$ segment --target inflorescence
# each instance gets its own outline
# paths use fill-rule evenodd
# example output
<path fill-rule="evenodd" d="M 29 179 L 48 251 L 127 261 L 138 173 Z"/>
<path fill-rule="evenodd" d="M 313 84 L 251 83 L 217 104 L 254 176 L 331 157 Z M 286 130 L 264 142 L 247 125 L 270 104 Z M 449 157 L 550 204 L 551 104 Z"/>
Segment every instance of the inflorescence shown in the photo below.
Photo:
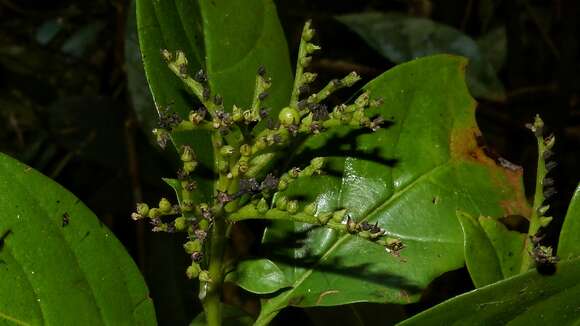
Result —
<path fill-rule="evenodd" d="M 226 110 L 221 95 L 212 93 L 206 73 L 202 70 L 193 73 L 189 70 L 187 58 L 183 52 L 162 50 L 162 54 L 170 69 L 185 83 L 202 105 L 192 110 L 186 120 L 167 109 L 159 109 L 159 127 L 153 131 L 160 147 L 165 148 L 170 141 L 172 132 L 194 130 L 207 130 L 211 135 L 215 160 L 213 169 L 218 177 L 215 182 L 213 199 L 209 202 L 199 202 L 194 195 L 197 185 L 193 175 L 199 164 L 194 150 L 188 145 L 179 147 L 182 168 L 177 172 L 178 204 L 173 204 L 166 198 L 161 199 L 157 207 L 151 208 L 146 204 L 140 202 L 131 217 L 136 220 L 148 218 L 153 226 L 153 231 L 176 232 L 186 232 L 189 237 L 183 248 L 191 257 L 192 263 L 187 272 L 188 277 L 207 280 L 209 276 L 202 266 L 208 265 L 204 258 L 204 246 L 209 233 L 217 218 L 231 224 L 245 219 L 281 219 L 323 226 L 367 239 L 385 247 L 387 251 L 397 255 L 403 244 L 397 239 L 387 237 L 378 224 L 371 224 L 365 221 L 353 221 L 345 208 L 332 212 L 319 212 L 315 203 L 304 203 L 284 195 L 284 190 L 297 179 L 321 174 L 326 160 L 320 156 L 301 169 L 296 167 L 279 176 L 271 172 L 274 160 L 278 159 L 284 148 L 290 146 L 295 137 L 321 133 L 335 126 L 349 126 L 355 128 L 368 128 L 373 131 L 379 129 L 383 121 L 382 117 L 368 118 L 364 111 L 369 108 L 379 106 L 382 100 L 371 99 L 369 92 L 362 93 L 352 104 L 340 104 L 331 108 L 323 103 L 334 91 L 354 85 L 360 78 L 354 71 L 341 79 L 332 80 L 318 92 L 312 94 L 310 85 L 317 77 L 316 73 L 304 72 L 311 61 L 311 54 L 321 48 L 311 42 L 314 32 L 308 21 L 304 26 L 299 52 L 294 85 L 289 105 L 281 109 L 276 117 L 271 116 L 271 110 L 263 105 L 272 82 L 263 66 L 257 70 L 254 93 L 251 107 L 241 108 L 235 105 L 230 110 Z M 256 128 L 263 120 L 267 128 Z"/>

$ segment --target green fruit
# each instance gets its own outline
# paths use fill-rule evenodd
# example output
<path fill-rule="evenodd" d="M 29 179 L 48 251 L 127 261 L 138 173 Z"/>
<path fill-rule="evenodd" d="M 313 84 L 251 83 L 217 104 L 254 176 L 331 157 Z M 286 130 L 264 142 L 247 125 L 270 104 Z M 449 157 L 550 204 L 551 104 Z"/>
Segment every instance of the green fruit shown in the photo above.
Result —
<path fill-rule="evenodd" d="M 298 124 L 300 120 L 300 116 L 298 111 L 296 109 L 289 107 L 284 107 L 280 112 L 278 117 L 280 122 L 283 126 L 289 126 L 294 124 Z"/>

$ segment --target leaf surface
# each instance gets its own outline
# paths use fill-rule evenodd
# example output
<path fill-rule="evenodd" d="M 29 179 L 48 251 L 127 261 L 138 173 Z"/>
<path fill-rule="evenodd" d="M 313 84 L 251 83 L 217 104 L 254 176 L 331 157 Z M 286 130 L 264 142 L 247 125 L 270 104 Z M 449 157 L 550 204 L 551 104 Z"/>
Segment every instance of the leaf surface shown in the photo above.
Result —
<path fill-rule="evenodd" d="M 478 221 L 472 216 L 463 212 L 458 212 L 457 215 L 463 230 L 464 238 L 464 247 L 466 264 L 471 278 L 474 284 L 477 288 L 499 281 L 503 279 L 501 268 L 498 257 L 490 240 Z"/>
<path fill-rule="evenodd" d="M 462 230 L 455 214 L 458 209 L 471 214 L 498 216 L 514 214 L 528 215 L 529 209 L 522 188 L 521 171 L 506 170 L 487 157 L 476 141 L 481 136 L 474 117 L 475 102 L 469 95 L 464 80 L 465 59 L 447 55 L 440 55 L 411 61 L 391 69 L 364 87 L 375 97 L 383 97 L 384 104 L 369 114 L 379 114 L 393 124 L 371 134 L 349 134 L 348 130 L 337 131 L 333 137 L 315 137 L 308 142 L 305 150 L 319 150 L 318 154 L 332 157 L 329 175 L 294 182 L 287 196 L 317 200 L 319 213 L 347 207 L 353 220 L 377 223 L 389 236 L 401 239 L 405 246 L 398 257 L 387 252 L 383 247 L 350 235 L 341 235 L 329 230 L 297 224 L 279 223 L 268 229 L 264 237 L 265 244 L 272 247 L 272 260 L 280 265 L 293 286 L 276 297 L 263 301 L 262 321 L 270 318 L 286 305 L 305 306 L 336 305 L 362 301 L 408 303 L 417 300 L 421 291 L 437 276 L 462 266 L 464 262 Z M 288 249 L 288 243 L 294 243 L 295 247 Z"/>
<path fill-rule="evenodd" d="M 558 244 L 558 256 L 562 259 L 571 259 L 580 256 L 580 240 L 579 236 L 580 232 L 580 185 L 578 185 L 570 203 L 568 209 L 561 231 Z"/>
<path fill-rule="evenodd" d="M 49 324 L 58 325 L 80 325 L 125 324 L 156 325 L 155 313 L 144 281 L 137 268 L 120 243 L 92 212 L 75 197 L 56 183 L 27 166 L 5 155 L 0 153 L 0 294 L 0 323 L 8 321 L 23 325 Z"/>
<path fill-rule="evenodd" d="M 252 100 L 256 73 L 260 64 L 265 67 L 273 82 L 269 97 L 264 101 L 264 105 L 279 109 L 288 102 L 291 89 L 291 71 L 286 41 L 272 1 L 264 0 L 237 1 L 233 0 L 205 0 L 199 1 L 171 0 L 167 1 L 137 0 L 137 21 L 140 45 L 147 78 L 157 108 L 168 108 L 186 119 L 190 111 L 199 105 L 178 77 L 173 74 L 161 57 L 160 50 L 167 49 L 171 51 L 182 50 L 188 59 L 188 72 L 192 74 L 203 68 L 206 72 L 213 95 L 218 94 L 223 98 L 225 109 L 230 111 L 233 104 L 248 108 Z M 208 132 L 174 132 L 172 138 L 177 148 L 185 144 L 192 146 L 204 168 L 209 171 L 213 170 L 213 156 L 210 137 Z M 199 182 L 201 188 L 212 194 L 211 182 Z M 206 173 L 209 178 L 212 173 Z"/>
<path fill-rule="evenodd" d="M 417 325 L 521 325 L 575 325 L 580 323 L 580 280 L 578 276 L 580 272 L 580 259 L 558 263 L 556 274 L 549 276 L 540 274 L 535 270 L 531 270 L 523 274 L 455 297 L 398 324 L 402 326 Z"/>
<path fill-rule="evenodd" d="M 234 272 L 228 274 L 226 281 L 230 281 L 234 282 L 247 291 L 258 294 L 268 294 L 290 286 L 290 284 L 284 274 L 276 264 L 267 259 L 254 259 L 241 261 Z"/>
<path fill-rule="evenodd" d="M 399 63 L 430 55 L 442 53 L 460 55 L 469 58 L 470 65 L 468 69 L 467 79 L 470 90 L 474 96 L 492 100 L 503 100 L 505 96 L 503 85 L 496 75 L 493 66 L 484 55 L 475 41 L 460 31 L 453 28 L 428 19 L 393 13 L 375 13 L 374 12 L 339 16 L 336 18 L 355 32 L 364 39 L 366 43 L 392 62 Z"/>

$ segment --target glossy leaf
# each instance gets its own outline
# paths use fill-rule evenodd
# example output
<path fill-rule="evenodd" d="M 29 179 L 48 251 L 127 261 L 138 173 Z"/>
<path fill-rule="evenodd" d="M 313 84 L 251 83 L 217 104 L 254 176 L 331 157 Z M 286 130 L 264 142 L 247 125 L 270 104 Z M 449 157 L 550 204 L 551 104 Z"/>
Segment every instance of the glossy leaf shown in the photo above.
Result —
<path fill-rule="evenodd" d="M 427 19 L 392 13 L 370 13 L 357 14 L 338 16 L 337 19 L 358 34 L 373 48 L 386 58 L 395 63 L 400 63 L 430 55 L 444 53 L 459 55 L 469 58 L 469 63 L 467 79 L 470 90 L 474 96 L 492 100 L 503 100 L 505 96 L 503 86 L 496 75 L 493 67 L 480 50 L 476 42 L 468 36 L 453 28 Z"/>
<path fill-rule="evenodd" d="M 156 106 L 163 108 L 168 107 L 185 118 L 197 103 L 178 77 L 173 74 L 162 59 L 160 49 L 167 49 L 171 51 L 183 50 L 188 59 L 188 71 L 194 73 L 202 68 L 206 71 L 212 92 L 223 97 L 226 110 L 230 110 L 234 103 L 241 107 L 249 107 L 252 98 L 257 70 L 261 64 L 265 67 L 273 82 L 270 95 L 263 104 L 276 108 L 282 108 L 288 101 L 292 83 L 289 56 L 286 41 L 272 1 L 266 0 L 237 1 L 233 0 L 204 0 L 200 1 L 172 0 L 167 1 L 137 0 L 137 22 L 140 45 L 147 78 Z M 213 170 L 213 153 L 209 134 L 201 131 L 173 133 L 173 141 L 178 148 L 185 143 L 192 146 L 201 164 L 208 171 Z M 212 193 L 210 181 L 198 180 L 199 186 L 207 193 Z"/>
<path fill-rule="evenodd" d="M 156 325 L 155 313 L 145 284 L 137 268 L 122 246 L 92 212 L 70 193 L 51 180 L 25 165 L 5 155 L 0 153 L 0 292 L 0 323 L 73 325 L 129 324 Z"/>
<path fill-rule="evenodd" d="M 493 218 L 481 216 L 477 220 L 469 214 L 462 212 L 458 212 L 458 217 L 463 229 L 464 237 L 464 245 L 466 264 L 472 280 L 476 287 L 481 287 L 515 275 L 519 274 L 524 256 L 529 255 L 525 248 L 525 244 L 526 234 L 508 230 L 502 223 Z"/>
<path fill-rule="evenodd" d="M 540 274 L 535 270 L 531 270 L 521 275 L 460 295 L 421 313 L 399 324 L 400 326 L 423 325 L 524 325 L 574 325 L 580 323 L 580 277 L 580 259 L 558 263 L 556 274 L 549 276 Z"/>
<path fill-rule="evenodd" d="M 562 259 L 572 259 L 580 256 L 580 240 L 579 236 L 580 232 L 580 185 L 578 185 L 570 203 L 568 209 L 561 231 L 558 244 L 558 256 Z"/>
<path fill-rule="evenodd" d="M 228 281 L 234 282 L 247 291 L 258 294 L 266 294 L 275 292 L 283 288 L 289 287 L 290 283 L 278 266 L 268 259 L 254 259 L 241 261 L 234 272 L 230 273 L 226 279 Z"/>
<path fill-rule="evenodd" d="M 151 132 L 157 125 L 157 114 L 149 86 L 145 74 L 137 32 L 136 9 L 135 1 L 133 0 L 129 8 L 125 30 L 125 38 L 124 47 L 125 61 L 127 72 L 127 85 L 133 110 L 138 121 L 142 128 L 152 141 L 156 140 Z"/>
<path fill-rule="evenodd" d="M 364 87 L 375 97 L 383 97 L 384 104 L 369 114 L 380 114 L 393 123 L 374 133 L 351 135 L 355 138 L 347 142 L 348 130 L 337 131 L 333 137 L 315 137 L 308 142 L 304 151 L 318 149 L 317 155 L 334 156 L 327 176 L 297 181 L 287 195 L 318 200 L 318 210 L 322 212 L 344 207 L 348 209 L 353 219 L 378 224 L 392 237 L 400 238 L 406 247 L 397 258 L 380 246 L 354 236 L 337 234 L 331 230 L 278 222 L 265 233 L 264 242 L 274 249 L 272 260 L 279 264 L 294 287 L 263 303 L 261 320 L 268 320 L 286 305 L 306 306 L 343 304 L 362 301 L 408 303 L 418 299 L 421 291 L 436 277 L 443 273 L 463 266 L 463 236 L 455 211 L 462 210 L 471 214 L 497 216 L 516 214 L 526 215 L 530 212 L 522 188 L 521 171 L 506 170 L 484 154 L 476 139 L 480 134 L 474 118 L 475 103 L 469 95 L 464 80 L 465 59 L 447 55 L 440 55 L 416 60 L 391 69 Z M 288 242 L 299 248 L 288 249 Z"/>
<path fill-rule="evenodd" d="M 469 214 L 462 212 L 458 212 L 457 216 L 463 229 L 465 258 L 468 271 L 473 282 L 476 287 L 481 287 L 499 281 L 503 279 L 501 268 L 498 257 L 491 242 L 483 229 L 475 218 Z"/>
<path fill-rule="evenodd" d="M 525 248 L 527 234 L 509 230 L 505 225 L 493 218 L 483 216 L 479 218 L 479 223 L 485 232 L 495 250 L 502 272 L 503 278 L 507 278 L 519 274 L 521 270 L 522 264 L 529 254 Z"/>

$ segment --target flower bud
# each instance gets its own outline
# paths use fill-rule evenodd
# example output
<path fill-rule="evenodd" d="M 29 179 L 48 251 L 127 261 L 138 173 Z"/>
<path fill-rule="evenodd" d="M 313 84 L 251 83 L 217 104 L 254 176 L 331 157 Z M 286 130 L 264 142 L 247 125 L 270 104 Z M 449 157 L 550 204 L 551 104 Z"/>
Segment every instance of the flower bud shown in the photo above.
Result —
<path fill-rule="evenodd" d="M 297 212 L 299 208 L 299 204 L 297 200 L 291 200 L 287 202 L 287 205 L 286 210 L 289 212 L 287 213 L 293 214 L 297 213 Z"/>
<path fill-rule="evenodd" d="M 287 189 L 288 185 L 288 183 L 286 179 L 283 179 L 281 178 L 278 184 L 278 188 L 277 186 L 278 191 L 282 191 Z"/>
<path fill-rule="evenodd" d="M 148 215 L 149 210 L 149 206 L 145 203 L 137 203 L 136 211 L 139 215 L 146 216 Z"/>
<path fill-rule="evenodd" d="M 159 203 L 159 208 L 160 212 L 166 214 L 166 213 L 170 213 L 172 209 L 172 206 L 168 199 L 164 198 L 162 198 Z"/>
<path fill-rule="evenodd" d="M 317 207 L 317 203 L 315 202 L 313 202 L 308 204 L 304 207 L 303 212 L 310 215 L 315 215 L 316 213 Z"/>
<path fill-rule="evenodd" d="M 226 145 L 220 149 L 220 154 L 225 157 L 228 157 L 234 154 L 235 150 L 232 146 Z"/>
<path fill-rule="evenodd" d="M 188 162 L 184 162 L 183 167 L 184 172 L 185 172 L 188 174 L 194 171 L 197 166 L 197 162 L 195 161 L 190 161 Z"/>
<path fill-rule="evenodd" d="M 201 219 L 198 224 L 198 228 L 202 230 L 208 230 L 209 228 L 209 221 L 206 219 Z"/>
<path fill-rule="evenodd" d="M 212 282 L 211 278 L 208 271 L 204 270 L 202 270 L 199 274 L 198 278 L 199 278 L 200 281 L 205 282 Z"/>
<path fill-rule="evenodd" d="M 346 216 L 346 209 L 341 209 L 343 210 L 340 210 L 333 212 L 332 217 L 332 221 L 337 223 L 341 223 L 344 218 L 345 214 Z"/>
<path fill-rule="evenodd" d="M 240 154 L 243 156 L 251 156 L 252 152 L 251 146 L 247 144 L 242 144 L 240 147 Z"/>
<path fill-rule="evenodd" d="M 171 52 L 170 51 L 166 49 L 162 49 L 161 52 L 162 57 L 168 62 L 171 62 L 173 60 L 173 56 Z"/>
<path fill-rule="evenodd" d="M 187 227 L 187 222 L 185 218 L 185 217 L 182 216 L 175 219 L 174 222 L 175 229 L 178 231 L 184 231 Z"/>
<path fill-rule="evenodd" d="M 286 210 L 286 209 L 288 202 L 288 198 L 285 196 L 278 196 L 275 201 L 275 204 L 276 208 L 282 210 Z"/>
<path fill-rule="evenodd" d="M 186 273 L 186 274 L 189 279 L 193 279 L 198 277 L 201 271 L 201 267 L 197 263 L 193 263 L 187 268 Z"/>
<path fill-rule="evenodd" d="M 234 105 L 232 109 L 232 119 L 234 122 L 238 122 L 242 121 L 243 117 L 243 114 L 241 109 L 235 105 Z"/>
<path fill-rule="evenodd" d="M 193 253 L 201 250 L 202 246 L 201 241 L 197 239 L 191 241 L 189 241 L 184 244 L 184 246 L 183 246 L 187 254 L 193 254 Z"/>
<path fill-rule="evenodd" d="M 269 207 L 265 199 L 263 198 L 262 197 L 256 206 L 257 211 L 261 214 L 265 214 L 268 211 Z"/>
<path fill-rule="evenodd" d="M 343 84 L 347 87 L 350 87 L 361 79 L 361 78 L 357 73 L 353 71 L 354 72 L 349 73 L 349 75 L 348 75 L 342 79 Z"/>
<path fill-rule="evenodd" d="M 152 219 L 158 218 L 161 214 L 158 208 L 151 208 L 148 213 L 148 217 Z"/>
<path fill-rule="evenodd" d="M 325 162 L 325 158 L 321 157 L 317 157 L 313 159 L 312 159 L 310 163 L 310 165 L 313 169 L 318 170 L 319 170 L 323 167 Z"/>
<path fill-rule="evenodd" d="M 321 47 L 312 43 L 307 43 L 305 48 L 307 53 L 309 54 L 312 53 L 321 49 Z"/>

